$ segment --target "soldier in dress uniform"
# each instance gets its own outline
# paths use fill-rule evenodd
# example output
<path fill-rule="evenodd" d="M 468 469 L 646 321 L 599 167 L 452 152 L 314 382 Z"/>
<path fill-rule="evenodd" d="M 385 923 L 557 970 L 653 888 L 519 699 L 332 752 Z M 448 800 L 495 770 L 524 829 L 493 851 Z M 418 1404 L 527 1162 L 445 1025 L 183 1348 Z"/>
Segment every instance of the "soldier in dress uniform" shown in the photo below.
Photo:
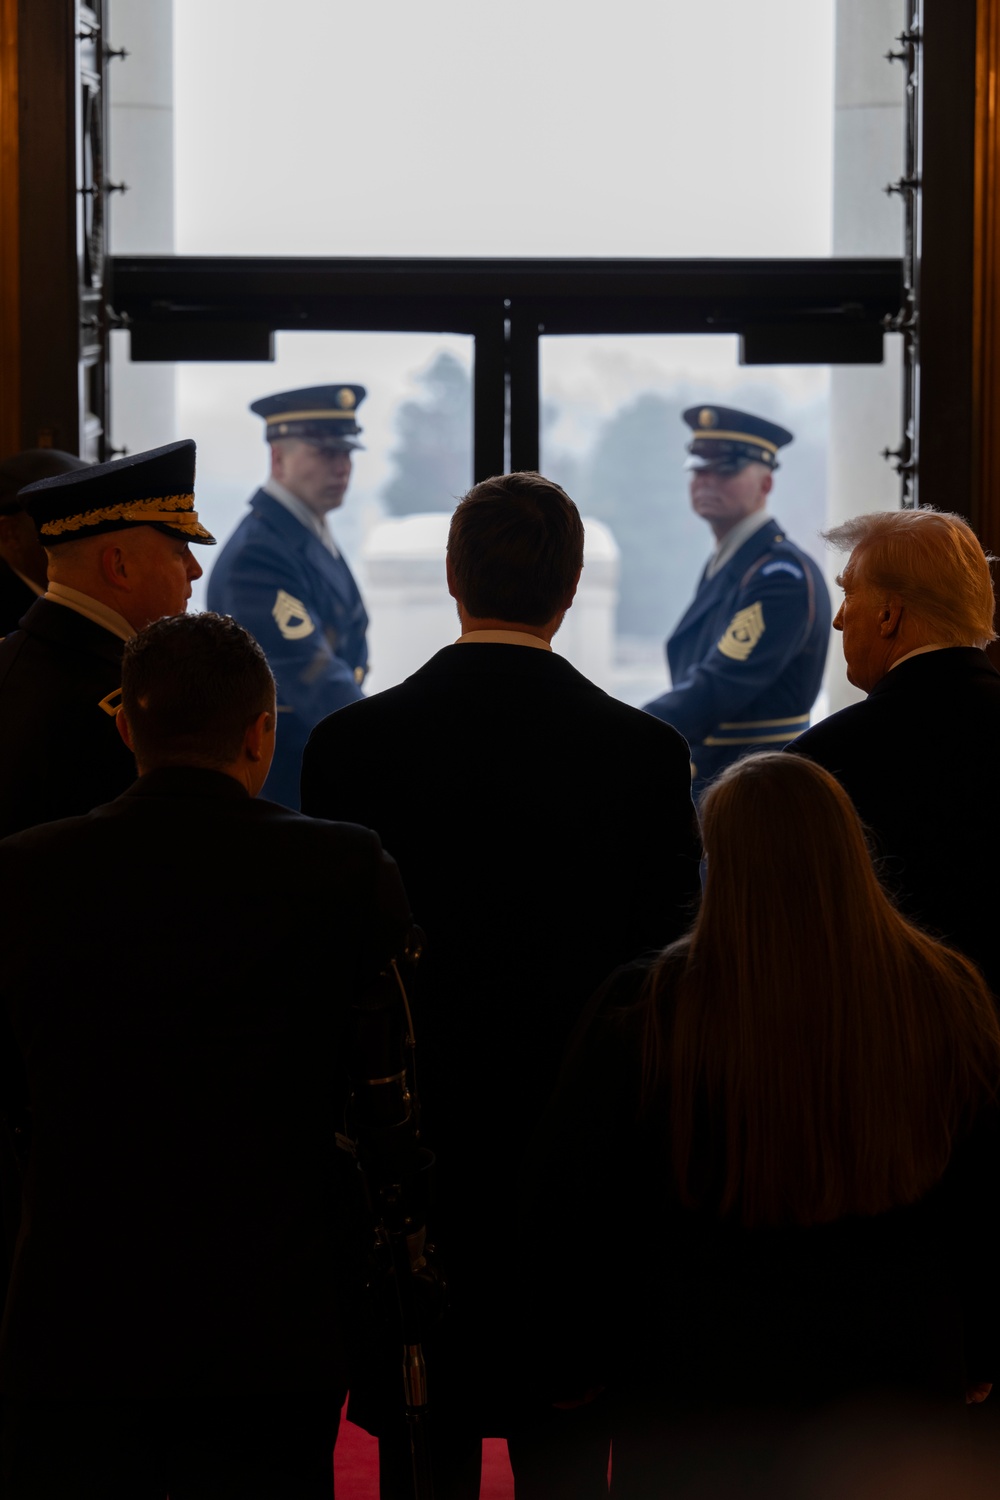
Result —
<path fill-rule="evenodd" d="M 353 450 L 360 448 L 357 409 L 367 393 L 360 385 L 329 385 L 280 393 L 252 402 L 251 410 L 265 419 L 265 439 L 271 447 L 271 474 L 250 500 L 251 510 L 222 550 L 209 580 L 208 608 L 237 618 L 261 643 L 278 684 L 278 731 L 276 752 L 264 794 L 270 800 L 298 809 L 301 756 L 312 728 L 329 713 L 362 697 L 361 686 L 367 671 L 367 616 L 357 583 L 328 530 L 326 515 L 341 505 L 350 479 Z"/>
<path fill-rule="evenodd" d="M 45 592 L 47 581 L 47 559 L 35 527 L 17 494 L 22 488 L 39 480 L 88 467 L 87 463 L 74 455 L 55 449 L 28 449 L 0 461 L 0 638 L 13 631 L 35 600 Z"/>
<path fill-rule="evenodd" d="M 0 646 L 0 837 L 57 818 L 84 813 L 120 794 L 135 778 L 135 762 L 116 731 L 124 642 L 157 617 L 184 613 L 192 582 L 203 573 L 188 544 L 215 542 L 194 512 L 195 443 L 189 440 L 47 478 L 19 491 L 48 555 L 47 591 L 30 607 L 21 624 Z"/>
<path fill-rule="evenodd" d="M 788 540 L 766 508 L 780 449 L 792 441 L 793 433 L 768 420 L 729 407 L 691 407 L 682 415 L 694 434 L 687 446 L 692 509 L 710 523 L 717 545 L 700 578 L 695 597 L 665 646 L 673 688 L 645 705 L 647 711 L 677 727 L 690 743 L 695 793 L 726 765 L 754 749 L 781 747 L 805 729 L 822 680 L 831 627 L 831 605 L 823 574 L 812 558 Z"/>

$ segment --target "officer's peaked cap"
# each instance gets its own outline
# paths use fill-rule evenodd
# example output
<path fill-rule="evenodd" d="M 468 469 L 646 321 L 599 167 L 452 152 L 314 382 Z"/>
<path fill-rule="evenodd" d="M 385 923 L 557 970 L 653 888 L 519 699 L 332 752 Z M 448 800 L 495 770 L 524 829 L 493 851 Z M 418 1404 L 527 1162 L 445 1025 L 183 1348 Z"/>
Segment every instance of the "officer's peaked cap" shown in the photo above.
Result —
<path fill-rule="evenodd" d="M 778 450 L 793 440 L 793 434 L 778 424 L 746 412 L 720 406 L 705 405 L 688 408 L 683 414 L 683 420 L 692 430 L 693 436 L 686 448 L 690 456 L 685 467 L 691 470 L 715 467 L 738 469 L 748 462 L 760 462 L 773 470 L 778 467 Z"/>
<path fill-rule="evenodd" d="M 194 542 L 215 543 L 215 537 L 200 523 L 194 508 L 195 442 L 184 439 L 156 449 L 44 479 L 20 489 L 19 498 L 33 519 L 44 546 L 50 547 L 81 538 L 142 525 Z"/>
<path fill-rule="evenodd" d="M 356 421 L 357 408 L 366 397 L 366 388 L 355 384 L 319 386 L 280 393 L 262 398 L 252 403 L 250 409 L 265 420 L 265 440 L 271 442 L 285 438 L 300 438 L 328 449 L 353 450 L 363 446 L 355 440 L 362 430 Z"/>

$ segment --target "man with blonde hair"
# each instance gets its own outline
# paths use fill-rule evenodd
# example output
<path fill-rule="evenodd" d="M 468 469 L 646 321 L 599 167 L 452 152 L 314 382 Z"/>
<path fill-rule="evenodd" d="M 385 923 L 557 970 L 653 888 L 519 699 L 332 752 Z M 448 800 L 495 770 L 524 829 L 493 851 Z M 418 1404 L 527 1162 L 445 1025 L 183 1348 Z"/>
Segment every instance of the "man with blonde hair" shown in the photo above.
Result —
<path fill-rule="evenodd" d="M 907 915 L 978 962 L 995 992 L 1000 993 L 1000 964 L 995 953 L 993 892 L 980 876 L 981 856 L 1000 839 L 1000 807 L 984 791 L 984 776 L 991 775 L 1000 741 L 1000 678 L 984 651 L 994 638 L 994 595 L 988 557 L 971 528 L 957 515 L 923 509 L 862 515 L 824 533 L 829 543 L 851 554 L 838 580 L 845 595 L 833 625 L 841 631 L 849 681 L 869 695 L 804 733 L 788 750 L 811 758 L 839 778 L 874 837 L 884 877 Z"/>

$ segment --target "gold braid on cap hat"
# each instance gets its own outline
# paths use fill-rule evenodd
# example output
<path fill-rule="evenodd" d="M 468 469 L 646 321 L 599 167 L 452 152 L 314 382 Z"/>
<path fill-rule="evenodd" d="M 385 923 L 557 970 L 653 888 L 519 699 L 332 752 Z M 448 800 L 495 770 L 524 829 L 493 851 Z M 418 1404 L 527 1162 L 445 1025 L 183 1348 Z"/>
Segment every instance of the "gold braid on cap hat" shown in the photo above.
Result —
<path fill-rule="evenodd" d="M 202 532 L 197 513 L 193 510 L 194 492 L 182 494 L 129 501 L 46 522 L 39 529 L 42 536 L 54 536 L 77 531 L 109 521 L 120 520 L 146 524 L 157 522 L 173 526 L 177 529 L 193 535 Z"/>

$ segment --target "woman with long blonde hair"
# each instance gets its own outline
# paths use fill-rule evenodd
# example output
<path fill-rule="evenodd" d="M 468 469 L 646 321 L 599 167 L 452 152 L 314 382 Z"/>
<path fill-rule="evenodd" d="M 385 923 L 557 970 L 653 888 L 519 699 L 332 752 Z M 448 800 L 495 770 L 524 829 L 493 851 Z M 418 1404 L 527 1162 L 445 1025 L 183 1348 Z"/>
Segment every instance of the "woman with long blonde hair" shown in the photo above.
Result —
<path fill-rule="evenodd" d="M 729 767 L 706 792 L 701 807 L 707 874 L 703 902 L 690 933 L 663 952 L 619 970 L 596 997 L 566 1064 L 538 1149 L 529 1200 L 537 1295 L 532 1297 L 533 1335 L 552 1393 L 573 1402 L 602 1387 L 615 1412 L 614 1492 L 628 1498 L 686 1493 L 676 1471 L 680 1451 L 690 1479 L 704 1455 L 730 1442 L 737 1414 L 753 1434 L 751 1466 L 759 1468 L 789 1423 L 844 1397 L 913 1397 L 959 1413 L 1000 1375 L 1000 1312 L 993 1261 L 1000 1222 L 1000 1169 L 996 1101 L 1000 1077 L 1000 1031 L 993 998 L 973 963 L 907 923 L 882 891 L 850 799 L 830 775 L 806 759 L 768 752 Z"/>

